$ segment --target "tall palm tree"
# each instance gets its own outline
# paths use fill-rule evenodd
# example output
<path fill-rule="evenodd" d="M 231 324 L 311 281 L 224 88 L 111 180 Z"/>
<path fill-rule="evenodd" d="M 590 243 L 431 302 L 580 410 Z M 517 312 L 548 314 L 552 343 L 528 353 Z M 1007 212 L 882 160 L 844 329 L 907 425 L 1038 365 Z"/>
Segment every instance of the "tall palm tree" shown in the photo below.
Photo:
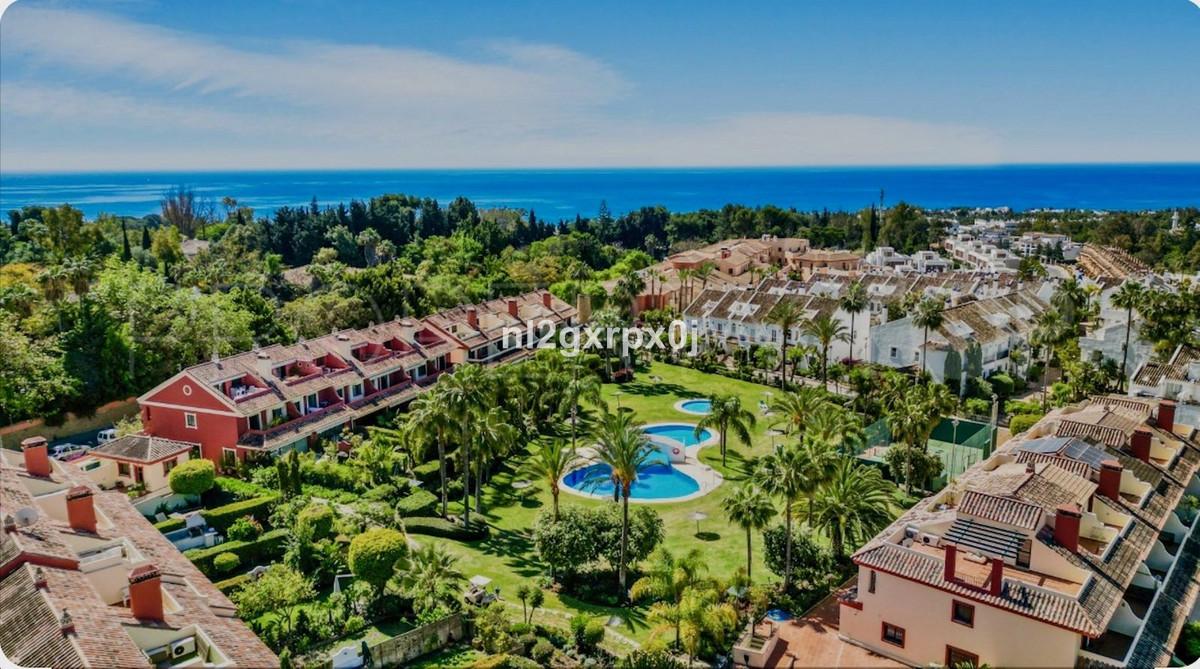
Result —
<path fill-rule="evenodd" d="M 397 573 L 394 579 L 398 589 L 413 602 L 413 607 L 418 616 L 442 607 L 452 610 L 457 607 L 464 576 L 457 566 L 458 558 L 444 548 L 444 543 L 429 541 L 411 552 L 397 566 Z"/>
<path fill-rule="evenodd" d="M 1065 280 L 1057 287 L 1050 300 L 1051 304 L 1060 314 L 1065 325 L 1075 331 L 1081 323 L 1086 309 L 1087 299 L 1086 291 L 1077 280 L 1071 278 Z"/>
<path fill-rule="evenodd" d="M 855 322 L 857 315 L 866 309 L 868 305 L 868 296 L 865 284 L 858 279 L 849 284 L 845 293 L 840 300 L 840 308 L 850 315 L 850 333 L 849 337 L 850 349 L 850 360 L 852 364 L 854 360 L 855 334 Z"/>
<path fill-rule="evenodd" d="M 1042 408 L 1044 413 L 1047 409 L 1047 388 L 1048 372 L 1053 353 L 1054 346 L 1061 342 L 1068 328 L 1068 324 L 1064 321 L 1056 310 L 1047 310 L 1037 317 L 1037 324 L 1031 334 L 1031 344 L 1043 350 L 1042 391 Z"/>
<path fill-rule="evenodd" d="M 682 314 L 690 303 L 690 300 L 685 303 L 687 298 L 686 293 L 687 288 L 693 275 L 693 271 L 685 268 L 676 271 L 676 275 L 679 283 L 679 287 L 676 294 L 678 308 L 676 309 Z"/>
<path fill-rule="evenodd" d="M 785 591 L 790 588 L 792 572 L 792 523 L 794 506 L 810 485 L 806 475 L 806 456 L 797 442 L 778 446 L 775 451 L 760 459 L 753 475 L 753 480 L 765 491 L 781 499 L 784 506 L 786 539 L 785 544 L 785 566 L 784 585 Z"/>
<path fill-rule="evenodd" d="M 443 387 L 439 384 L 413 401 L 409 419 L 405 426 L 408 431 L 420 432 L 423 438 L 431 440 L 436 445 L 439 465 L 439 483 L 441 507 L 441 514 L 444 518 L 448 513 L 447 474 L 446 442 L 448 436 L 455 428 L 454 418 L 450 405 L 441 398 Z"/>
<path fill-rule="evenodd" d="M 840 559 L 846 557 L 846 542 L 859 542 L 867 540 L 891 521 L 891 486 L 882 477 L 878 469 L 858 464 L 853 459 L 843 459 L 834 470 L 832 475 L 822 487 L 816 499 L 815 512 L 815 523 L 829 535 L 834 555 Z"/>
<path fill-rule="evenodd" d="M 688 666 L 692 666 L 695 658 L 705 646 L 705 642 L 709 642 L 712 648 L 725 648 L 728 635 L 736 629 L 738 621 L 738 613 L 731 603 L 721 601 L 717 592 L 710 588 L 691 588 L 686 592 L 679 605 L 680 623 L 682 634 L 682 644 L 688 655 Z"/>
<path fill-rule="evenodd" d="M 1113 305 L 1126 310 L 1126 324 L 1118 390 L 1123 392 L 1127 381 L 1127 366 L 1132 323 L 1132 317 L 1134 309 L 1139 307 L 1145 297 L 1145 290 L 1143 284 L 1133 280 L 1126 280 L 1113 295 L 1111 299 Z"/>
<path fill-rule="evenodd" d="M 828 443 L 842 455 L 853 455 L 865 442 L 865 432 L 862 421 L 859 415 L 833 403 L 827 402 L 811 415 L 805 430 L 806 434 L 810 434 Z"/>
<path fill-rule="evenodd" d="M 915 326 L 923 328 L 923 344 L 921 354 L 921 376 L 924 380 L 926 369 L 929 330 L 939 328 L 944 320 L 944 301 L 939 297 L 927 297 L 918 302 L 912 319 Z"/>
<path fill-rule="evenodd" d="M 803 319 L 803 312 L 795 301 L 785 298 L 773 307 L 767 316 L 767 322 L 779 327 L 781 331 L 781 370 L 780 389 L 786 389 L 788 381 L 788 363 L 787 354 L 791 332 Z"/>
<path fill-rule="evenodd" d="M 926 453 L 928 448 L 928 440 L 946 408 L 946 391 L 941 392 L 934 390 L 925 391 L 913 389 L 888 405 L 885 411 L 886 420 L 893 439 L 906 444 L 908 448 Z M 906 492 L 911 494 L 913 473 L 911 459 L 908 464 L 906 476 Z M 928 388 L 946 388 L 939 386 L 922 386 Z"/>
<path fill-rule="evenodd" d="M 701 282 L 701 293 L 705 290 L 708 282 L 716 268 L 716 264 L 710 261 L 705 261 L 698 266 L 693 272 L 693 277 Z"/>
<path fill-rule="evenodd" d="M 567 364 L 570 373 L 566 380 L 562 401 L 566 403 L 570 415 L 571 433 L 571 447 L 573 452 L 576 448 L 577 442 L 578 420 L 581 402 L 586 401 L 607 412 L 607 406 L 602 397 L 602 383 L 595 373 L 585 365 L 581 354 L 570 358 Z"/>
<path fill-rule="evenodd" d="M 470 494 L 471 454 L 470 447 L 475 435 L 473 433 L 481 407 L 487 405 L 491 395 L 491 380 L 488 370 L 480 365 L 468 364 L 459 366 L 453 371 L 439 380 L 440 398 L 454 419 L 459 429 L 460 465 L 462 469 L 463 483 L 463 515 L 464 523 L 470 521 Z"/>
<path fill-rule="evenodd" d="M 595 452 L 598 461 L 608 466 L 622 503 L 622 521 L 620 555 L 620 563 L 618 567 L 618 578 L 622 594 L 627 591 L 627 563 L 629 532 L 629 501 L 632 485 L 637 479 L 640 468 L 647 462 L 653 451 L 653 447 L 638 423 L 634 421 L 632 412 L 618 412 L 614 414 L 606 414 L 599 427 Z"/>
<path fill-rule="evenodd" d="M 821 353 L 822 383 L 826 384 L 828 380 L 828 363 L 829 349 L 834 341 L 849 341 L 847 330 L 832 314 L 822 314 L 805 322 L 803 326 L 803 333 L 817 340 Z"/>
<path fill-rule="evenodd" d="M 475 425 L 475 436 L 477 440 L 476 454 L 474 460 L 475 484 L 475 511 L 482 514 L 482 492 L 485 476 L 495 459 L 506 456 L 517 442 L 518 430 L 507 422 L 507 415 L 500 407 L 495 406 L 481 412 Z"/>
<path fill-rule="evenodd" d="M 764 529 L 777 512 L 769 496 L 763 489 L 751 483 L 741 485 L 722 500 L 722 507 L 729 521 L 745 529 L 746 538 L 747 580 L 752 578 L 752 531 Z"/>
<path fill-rule="evenodd" d="M 698 421 L 694 434 L 698 439 L 705 428 L 712 428 L 719 431 L 720 450 L 723 466 L 726 466 L 726 454 L 729 433 L 733 432 L 743 445 L 749 445 L 751 441 L 750 430 L 756 423 L 755 415 L 743 407 L 740 398 L 734 394 L 725 395 L 715 394 L 710 397 L 710 412 Z"/>
<path fill-rule="evenodd" d="M 769 407 L 772 413 L 777 417 L 772 426 L 781 426 L 788 435 L 801 436 L 806 428 L 809 418 L 828 405 L 829 401 L 822 390 L 809 386 L 802 386 L 795 391 L 781 394 L 772 398 Z"/>
<path fill-rule="evenodd" d="M 552 495 L 553 509 L 553 518 L 556 523 L 559 519 L 559 500 L 560 490 L 559 483 L 563 476 L 572 469 L 577 460 L 573 446 L 569 447 L 564 440 L 551 438 L 540 440 L 532 456 L 526 462 L 527 471 L 533 476 L 545 480 Z"/>
<path fill-rule="evenodd" d="M 643 577 L 634 582 L 630 590 L 630 596 L 633 601 L 648 599 L 667 604 L 676 610 L 663 618 L 672 620 L 675 628 L 675 644 L 680 644 L 680 619 L 678 615 L 678 608 L 687 590 L 691 588 L 711 586 L 711 582 L 706 578 L 707 565 L 703 555 L 698 548 L 694 548 L 682 556 L 677 556 L 665 548 L 656 552 L 649 569 Z"/>

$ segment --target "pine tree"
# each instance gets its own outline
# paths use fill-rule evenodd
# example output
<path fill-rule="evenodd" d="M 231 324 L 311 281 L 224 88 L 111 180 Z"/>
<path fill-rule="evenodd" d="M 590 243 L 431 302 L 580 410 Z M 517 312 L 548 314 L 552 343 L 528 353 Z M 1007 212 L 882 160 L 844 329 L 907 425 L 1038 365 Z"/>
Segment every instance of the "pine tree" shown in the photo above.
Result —
<path fill-rule="evenodd" d="M 123 240 L 122 257 L 123 261 L 128 261 L 132 258 L 131 247 L 128 238 L 126 222 L 123 219 L 121 224 L 122 228 L 122 236 Z"/>
<path fill-rule="evenodd" d="M 143 250 L 148 251 L 151 249 L 151 237 L 148 225 L 143 224 L 141 245 Z"/>

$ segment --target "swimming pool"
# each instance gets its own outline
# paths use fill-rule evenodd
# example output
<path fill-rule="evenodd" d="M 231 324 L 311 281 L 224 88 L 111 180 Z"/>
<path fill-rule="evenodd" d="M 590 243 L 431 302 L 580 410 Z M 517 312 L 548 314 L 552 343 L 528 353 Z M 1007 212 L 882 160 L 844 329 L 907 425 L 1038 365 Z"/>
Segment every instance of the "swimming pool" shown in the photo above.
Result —
<path fill-rule="evenodd" d="M 673 440 L 687 446 L 691 446 L 708 441 L 713 437 L 713 432 L 707 429 L 702 429 L 698 439 L 695 434 L 695 424 L 663 424 L 644 427 L 642 431 L 652 438 L 659 437 Z"/>
<path fill-rule="evenodd" d="M 706 415 L 711 413 L 711 400 L 706 398 L 694 399 L 684 400 L 678 403 L 675 407 L 680 411 L 686 413 L 698 415 Z"/>
<path fill-rule="evenodd" d="M 639 468 L 637 478 L 631 488 L 630 499 L 657 500 L 679 498 L 699 492 L 700 486 L 696 480 L 671 466 L 667 460 L 667 456 L 656 450 L 651 461 Z M 611 469 L 607 464 L 597 463 L 570 472 L 563 479 L 564 484 L 576 490 L 604 497 L 611 497 L 614 492 L 614 484 L 611 478 Z"/>

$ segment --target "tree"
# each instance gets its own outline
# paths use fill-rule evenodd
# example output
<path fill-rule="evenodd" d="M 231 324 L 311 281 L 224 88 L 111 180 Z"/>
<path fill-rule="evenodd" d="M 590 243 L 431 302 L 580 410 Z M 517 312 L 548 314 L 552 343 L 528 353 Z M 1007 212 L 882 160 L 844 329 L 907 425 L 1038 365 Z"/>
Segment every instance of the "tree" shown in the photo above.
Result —
<path fill-rule="evenodd" d="M 162 219 L 169 225 L 174 227 L 188 237 L 194 237 L 199 221 L 194 191 L 184 185 L 179 185 L 165 192 L 160 202 Z"/>
<path fill-rule="evenodd" d="M 199 496 L 206 492 L 213 487 L 215 480 L 215 466 L 210 460 L 199 458 L 188 460 L 174 467 L 168 475 L 168 483 L 173 493 L 188 496 Z"/>
<path fill-rule="evenodd" d="M 490 374 L 483 366 L 469 364 L 459 366 L 439 381 L 440 398 L 459 426 L 459 440 L 460 463 L 463 479 L 463 523 L 470 523 L 470 506 L 471 444 L 475 437 L 474 430 L 481 408 L 486 405 L 491 394 Z"/>
<path fill-rule="evenodd" d="M 816 499 L 815 522 L 830 538 L 834 555 L 840 559 L 846 557 L 846 543 L 865 541 L 891 522 L 891 487 L 881 476 L 878 469 L 865 465 L 857 464 L 853 459 L 844 459 L 839 463 L 832 476 L 821 489 Z"/>
<path fill-rule="evenodd" d="M 257 579 L 250 580 L 235 593 L 233 598 L 238 607 L 240 616 L 246 619 L 256 618 L 268 612 L 277 612 L 281 615 L 289 637 L 292 629 L 293 613 L 298 605 L 314 598 L 316 594 L 311 582 L 299 572 L 282 564 L 270 565 Z"/>
<path fill-rule="evenodd" d="M 451 412 L 451 407 L 441 399 L 441 386 L 438 385 L 412 402 L 409 419 L 404 428 L 411 433 L 417 433 L 423 438 L 431 440 L 436 444 L 439 467 L 439 486 L 441 506 L 441 515 L 445 517 L 448 511 L 446 443 L 448 436 L 454 428 L 454 418 Z"/>
<path fill-rule="evenodd" d="M 586 366 L 582 355 L 576 355 L 567 359 L 567 365 L 570 371 L 570 375 L 563 393 L 563 402 L 567 404 L 570 417 L 571 429 L 571 451 L 575 451 L 577 447 L 577 423 L 582 401 L 587 401 L 607 412 L 607 406 L 601 395 L 601 382 L 596 373 Z"/>
<path fill-rule="evenodd" d="M 785 526 L 777 524 L 763 530 L 764 559 L 769 571 L 786 579 L 790 573 L 791 581 L 800 590 L 810 592 L 817 591 L 828 585 L 830 580 L 837 576 L 832 553 L 818 542 L 813 530 L 809 528 L 795 527 L 789 535 Z M 792 547 L 792 566 L 789 573 L 786 564 L 786 552 L 789 540 Z"/>
<path fill-rule="evenodd" d="M 533 523 L 532 531 L 533 547 L 540 562 L 548 567 L 552 577 L 570 576 L 597 559 L 599 555 L 596 536 L 595 516 L 593 510 L 572 506 L 563 509 L 557 520 L 548 512 L 540 513 Z"/>
<path fill-rule="evenodd" d="M 780 446 L 772 453 L 760 459 L 753 475 L 753 479 L 759 487 L 782 500 L 784 508 L 786 530 L 789 538 L 786 548 L 784 591 L 790 589 L 791 581 L 792 548 L 791 543 L 792 519 L 794 505 L 805 492 L 813 486 L 807 477 L 808 465 L 800 445 L 796 443 L 789 443 Z"/>
<path fill-rule="evenodd" d="M 787 434 L 798 437 L 802 436 L 811 417 L 829 405 L 825 391 L 808 386 L 802 386 L 793 392 L 783 393 L 773 398 L 769 405 L 771 412 L 778 417 L 772 426 L 782 426 Z"/>
<path fill-rule="evenodd" d="M 752 532 L 756 530 L 762 531 L 777 513 L 769 496 L 763 489 L 752 483 L 746 483 L 734 489 L 734 491 L 722 500 L 722 507 L 729 521 L 741 527 L 746 532 L 746 575 L 748 580 L 752 580 Z"/>
<path fill-rule="evenodd" d="M 718 429 L 720 436 L 720 450 L 723 466 L 726 466 L 726 454 L 729 433 L 733 432 L 743 445 L 749 445 L 751 441 L 750 430 L 756 423 L 755 414 L 743 408 L 740 397 L 732 394 L 725 395 L 715 394 L 710 397 L 710 412 L 699 420 L 694 431 L 696 438 L 700 437 L 706 428 Z"/>
<path fill-rule="evenodd" d="M 944 466 L 941 459 L 938 455 L 929 453 L 905 443 L 893 444 L 887 451 L 884 458 L 893 477 L 898 480 L 905 480 L 906 490 L 910 495 L 914 482 L 919 482 L 922 487 L 929 481 L 941 474 Z"/>
<path fill-rule="evenodd" d="M 1123 392 L 1128 379 L 1127 370 L 1133 311 L 1141 306 L 1145 297 L 1145 290 L 1142 284 L 1134 280 L 1126 280 L 1113 295 L 1111 299 L 1113 305 L 1126 311 L 1126 324 L 1120 372 L 1118 391 Z"/>
<path fill-rule="evenodd" d="M 1044 414 L 1047 409 L 1047 390 L 1048 372 L 1052 357 L 1054 346 L 1061 342 L 1068 330 L 1068 325 L 1055 310 L 1048 310 L 1039 315 L 1037 319 L 1037 324 L 1031 334 L 1030 344 L 1041 349 L 1044 355 L 1042 373 L 1042 410 Z"/>
<path fill-rule="evenodd" d="M 627 559 L 629 536 L 629 499 L 633 483 L 637 480 L 639 470 L 648 460 L 654 449 L 639 424 L 635 423 L 631 412 L 617 412 L 603 417 L 597 437 L 595 456 L 598 461 L 608 466 L 622 503 L 622 522 L 618 571 L 618 579 L 623 597 L 626 591 Z"/>
<path fill-rule="evenodd" d="M 544 439 L 539 441 L 533 453 L 532 457 L 527 460 L 526 466 L 531 475 L 546 481 L 552 496 L 554 522 L 558 521 L 560 516 L 559 503 L 560 488 L 559 483 L 563 476 L 572 469 L 577 459 L 573 449 L 568 447 L 565 441 L 558 439 Z"/>
<path fill-rule="evenodd" d="M 930 384 L 910 389 L 886 401 L 885 417 L 893 439 L 923 453 L 927 452 L 928 440 L 933 430 L 941 420 L 942 415 L 953 407 L 953 399 L 944 385 Z M 909 466 L 905 475 L 906 491 L 911 494 L 913 481 L 924 480 L 917 477 L 917 472 L 912 466 L 921 464 L 912 458 L 907 458 L 903 461 Z"/>
<path fill-rule="evenodd" d="M 707 569 L 703 556 L 699 549 L 693 548 L 687 553 L 678 557 L 666 549 L 658 551 L 649 569 L 644 576 L 634 583 L 630 591 L 631 600 L 638 601 L 648 599 L 665 605 L 659 608 L 672 609 L 663 613 L 662 618 L 673 622 L 675 626 L 675 644 L 680 644 L 680 626 L 679 607 L 686 591 L 690 588 L 710 585 L 705 576 Z"/>
<path fill-rule="evenodd" d="M 850 331 L 849 335 L 850 353 L 850 362 L 854 361 L 855 333 L 855 321 L 858 315 L 867 308 L 869 299 L 865 285 L 859 279 L 850 283 L 840 301 L 840 308 L 850 315 Z"/>
<path fill-rule="evenodd" d="M 682 644 L 689 657 L 688 665 L 691 666 L 695 657 L 700 655 L 707 646 L 714 650 L 725 650 L 727 637 L 737 628 L 739 617 L 736 609 L 729 603 L 720 601 L 718 594 L 712 588 L 690 588 L 685 593 L 679 604 L 679 623 L 681 628 Z M 656 617 L 655 607 L 651 607 L 648 618 L 653 622 Z"/>
<path fill-rule="evenodd" d="M 182 249 L 182 241 L 179 230 L 172 226 L 163 226 L 154 231 L 152 240 L 151 251 L 161 264 L 164 274 L 170 274 L 170 269 L 185 260 Z"/>
<path fill-rule="evenodd" d="M 780 389 L 786 389 L 788 381 L 788 348 L 792 330 L 804 320 L 803 312 L 793 300 L 782 300 L 767 314 L 767 322 L 780 328 L 781 332 L 781 376 Z"/>
<path fill-rule="evenodd" d="M 458 558 L 439 543 L 429 541 L 398 562 L 396 579 L 400 592 L 413 601 L 413 608 L 419 620 L 432 620 L 437 614 L 450 612 L 458 607 L 461 588 L 465 578 L 457 566 Z"/>
<path fill-rule="evenodd" d="M 944 301 L 939 297 L 925 297 L 917 304 L 913 320 L 914 325 L 923 329 L 923 343 L 921 355 L 921 374 L 924 379 L 928 354 L 928 342 L 929 330 L 939 328 L 943 321 Z"/>
<path fill-rule="evenodd" d="M 803 333 L 817 340 L 821 353 L 822 382 L 827 385 L 828 379 L 828 363 L 829 349 L 834 341 L 849 341 L 846 328 L 830 314 L 822 314 L 805 322 L 803 326 Z"/>
<path fill-rule="evenodd" d="M 366 531 L 353 538 L 349 546 L 348 565 L 351 571 L 356 577 L 372 586 L 379 593 L 394 573 L 397 562 L 408 555 L 408 548 L 404 534 L 396 530 L 387 528 L 375 528 Z"/>

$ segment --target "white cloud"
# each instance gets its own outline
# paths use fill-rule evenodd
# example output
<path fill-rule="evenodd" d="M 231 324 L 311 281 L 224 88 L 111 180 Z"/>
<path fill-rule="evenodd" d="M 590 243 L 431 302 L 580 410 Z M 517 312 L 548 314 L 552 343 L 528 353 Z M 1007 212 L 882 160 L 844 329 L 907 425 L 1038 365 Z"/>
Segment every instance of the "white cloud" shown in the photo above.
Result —
<path fill-rule="evenodd" d="M 0 141 L 4 170 L 325 167 L 423 167 L 870 164 L 977 163 L 1000 158 L 999 138 L 980 128 L 873 116 L 807 114 L 800 111 L 758 110 L 691 121 L 662 121 L 625 112 L 637 108 L 638 89 L 608 65 L 563 46 L 494 41 L 469 58 L 415 49 L 296 41 L 230 45 L 214 39 L 97 14 L 17 6 L 5 14 L 0 54 L 30 63 L 17 79 L 6 69 L 0 95 Z M 71 128 L 70 141 L 44 141 L 57 128 Z"/>

